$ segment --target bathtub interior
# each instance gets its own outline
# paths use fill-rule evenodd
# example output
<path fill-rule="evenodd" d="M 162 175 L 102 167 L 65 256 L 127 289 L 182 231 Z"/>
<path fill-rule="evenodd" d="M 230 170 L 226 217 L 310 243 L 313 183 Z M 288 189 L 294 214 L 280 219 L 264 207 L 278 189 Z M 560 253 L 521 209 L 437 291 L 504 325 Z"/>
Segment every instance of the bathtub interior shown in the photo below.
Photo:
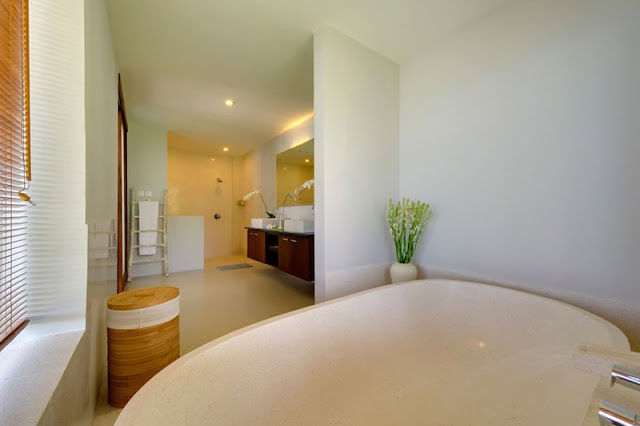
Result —
<path fill-rule="evenodd" d="M 624 347 L 624 340 L 612 326 L 599 318 L 571 306 L 524 293 L 480 284 L 435 280 L 427 280 L 383 288 L 304 310 L 213 342 L 176 362 L 157 376 L 135 396 L 122 414 L 118 424 L 327 424 L 509 424 L 513 425 L 564 424 L 581 424 L 599 377 L 574 369 L 572 361 L 577 345 L 585 343 Z"/>

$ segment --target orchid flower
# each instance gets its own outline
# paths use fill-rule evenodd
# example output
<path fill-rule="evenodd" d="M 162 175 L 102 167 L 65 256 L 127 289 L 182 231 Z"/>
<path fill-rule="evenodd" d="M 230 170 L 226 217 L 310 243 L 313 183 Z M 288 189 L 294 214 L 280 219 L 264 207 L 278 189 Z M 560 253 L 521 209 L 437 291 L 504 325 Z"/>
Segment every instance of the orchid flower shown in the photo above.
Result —
<path fill-rule="evenodd" d="M 243 197 L 243 201 L 246 203 L 249 199 L 256 195 L 258 195 L 260 198 L 263 204 L 265 211 L 265 212 L 269 218 L 275 218 L 275 214 L 269 212 L 263 197 L 262 196 L 258 190 L 253 190 L 255 191 L 250 192 Z"/>
<path fill-rule="evenodd" d="M 310 180 L 305 181 L 299 188 L 295 189 L 294 193 L 296 196 L 301 193 L 305 190 L 310 189 L 313 185 L 314 187 L 314 179 L 310 179 Z"/>

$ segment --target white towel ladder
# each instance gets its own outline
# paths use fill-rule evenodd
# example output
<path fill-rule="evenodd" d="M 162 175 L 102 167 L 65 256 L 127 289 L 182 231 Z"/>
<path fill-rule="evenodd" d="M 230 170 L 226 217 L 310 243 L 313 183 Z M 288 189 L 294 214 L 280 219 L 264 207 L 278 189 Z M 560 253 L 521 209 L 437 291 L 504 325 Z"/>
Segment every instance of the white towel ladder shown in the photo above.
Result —
<path fill-rule="evenodd" d="M 161 243 L 140 245 L 138 241 L 136 244 L 136 236 L 141 232 L 139 228 L 139 202 L 137 198 L 137 190 L 133 187 L 130 192 L 130 218 L 129 222 L 130 236 L 129 240 L 130 244 L 128 267 L 129 272 L 127 281 L 131 281 L 132 277 L 132 265 L 137 264 L 163 262 L 163 272 L 165 276 L 169 276 L 168 266 L 167 243 L 167 190 L 163 190 L 163 201 L 159 202 L 159 209 L 158 220 L 161 226 L 154 230 L 146 230 L 142 232 L 157 232 L 161 237 Z M 162 256 L 159 258 L 155 257 L 150 259 L 134 259 L 134 251 L 141 247 L 158 247 L 162 248 Z"/>

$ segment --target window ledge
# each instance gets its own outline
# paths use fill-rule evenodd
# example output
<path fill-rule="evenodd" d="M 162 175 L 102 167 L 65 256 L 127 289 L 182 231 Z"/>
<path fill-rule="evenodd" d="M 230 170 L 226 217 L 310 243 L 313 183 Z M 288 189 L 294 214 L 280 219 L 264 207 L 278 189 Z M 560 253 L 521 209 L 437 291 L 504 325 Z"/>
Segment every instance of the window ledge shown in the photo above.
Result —
<path fill-rule="evenodd" d="M 33 425 L 38 423 L 60 381 L 85 330 L 79 330 L 50 335 L 43 335 L 39 333 L 27 332 L 31 328 L 30 324 L 16 339 L 8 344 L 0 353 L 0 420 L 0 424 Z"/>

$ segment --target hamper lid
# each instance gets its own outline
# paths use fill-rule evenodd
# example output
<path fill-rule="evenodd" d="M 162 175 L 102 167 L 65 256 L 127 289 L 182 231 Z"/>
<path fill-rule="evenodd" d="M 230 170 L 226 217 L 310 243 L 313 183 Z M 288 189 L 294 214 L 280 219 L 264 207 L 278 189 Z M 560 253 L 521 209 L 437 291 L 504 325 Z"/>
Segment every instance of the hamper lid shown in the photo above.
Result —
<path fill-rule="evenodd" d="M 179 289 L 175 287 L 159 286 L 126 291 L 111 297 L 107 300 L 107 308 L 113 310 L 131 310 L 145 308 L 161 304 L 173 299 L 179 296 Z"/>

